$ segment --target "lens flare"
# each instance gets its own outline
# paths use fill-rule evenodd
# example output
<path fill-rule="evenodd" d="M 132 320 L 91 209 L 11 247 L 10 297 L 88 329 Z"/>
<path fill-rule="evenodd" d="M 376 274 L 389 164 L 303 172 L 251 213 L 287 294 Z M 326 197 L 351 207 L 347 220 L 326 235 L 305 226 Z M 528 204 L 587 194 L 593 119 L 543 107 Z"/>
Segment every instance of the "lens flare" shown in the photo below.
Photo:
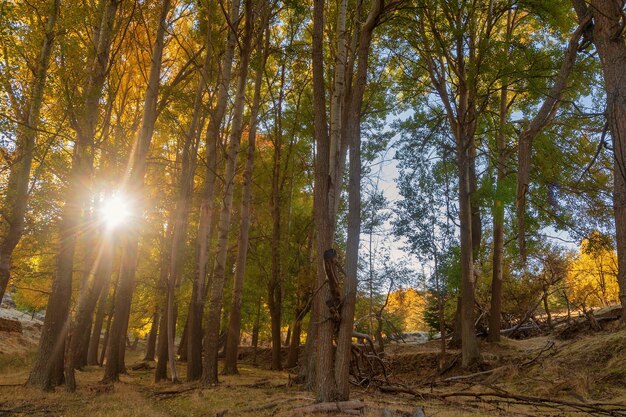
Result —
<path fill-rule="evenodd" d="M 127 223 L 132 214 L 130 206 L 126 198 L 120 195 L 115 195 L 105 201 L 101 209 L 101 216 L 104 223 L 108 228 L 116 228 Z"/>

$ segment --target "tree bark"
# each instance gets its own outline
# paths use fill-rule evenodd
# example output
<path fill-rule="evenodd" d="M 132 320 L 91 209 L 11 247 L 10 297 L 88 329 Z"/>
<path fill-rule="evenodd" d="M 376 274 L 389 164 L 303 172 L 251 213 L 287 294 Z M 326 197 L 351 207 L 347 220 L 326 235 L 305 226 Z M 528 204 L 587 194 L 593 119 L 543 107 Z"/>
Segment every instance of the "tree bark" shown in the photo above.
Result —
<path fill-rule="evenodd" d="M 142 209 L 144 177 L 146 170 L 147 158 L 157 116 L 157 103 L 167 18 L 171 4 L 171 0 L 162 0 L 159 21 L 152 53 L 148 84 L 146 92 L 141 130 L 136 140 L 135 152 L 131 157 L 130 169 L 126 191 L 133 200 L 133 207 L 138 217 Z M 127 234 L 122 245 L 123 249 L 118 288 L 115 300 L 115 313 L 111 330 L 111 342 L 108 348 L 108 357 L 103 381 L 117 381 L 124 365 L 125 347 L 123 343 L 127 330 L 137 263 L 140 220 L 127 227 Z"/>
<path fill-rule="evenodd" d="M 224 196 L 218 226 L 218 238 L 215 263 L 211 285 L 206 328 L 205 333 L 205 352 L 201 382 L 205 385 L 218 383 L 217 365 L 219 346 L 220 323 L 228 247 L 228 238 L 231 220 L 235 177 L 237 165 L 237 159 L 243 127 L 243 111 L 252 37 L 252 0 L 247 0 L 245 4 L 245 18 L 244 34 L 241 46 L 239 75 L 236 94 L 233 109 L 232 129 L 228 146 L 224 179 Z M 230 13 L 231 17 L 239 16 L 239 0 L 233 0 Z"/>
<path fill-rule="evenodd" d="M 6 220 L 7 229 L 0 241 L 0 302 L 3 298 L 10 278 L 11 260 L 12 254 L 23 234 L 28 200 L 28 191 L 34 151 L 36 146 L 37 130 L 39 122 L 47 76 L 56 34 L 56 24 L 59 13 L 60 0 L 52 0 L 49 13 L 44 36 L 30 87 L 30 97 L 23 109 L 14 109 L 19 123 L 16 134 L 16 148 L 14 154 L 14 162 L 10 168 L 6 195 L 2 203 L 3 211 L 3 216 Z"/>
<path fill-rule="evenodd" d="M 587 27 L 589 14 L 593 17 L 593 24 L 592 40 L 599 54 L 607 96 L 607 118 L 612 139 L 614 159 L 614 185 L 613 198 L 617 248 L 619 296 L 622 307 L 626 312 L 626 81 L 624 77 L 624 68 L 626 64 L 626 45 L 623 38 L 624 6 L 624 0 L 592 0 L 588 9 L 585 2 L 573 0 L 581 26 Z M 626 314 L 622 314 L 622 322 L 626 324 Z"/>
<path fill-rule="evenodd" d="M 261 98 L 261 86 L 266 62 L 269 51 L 269 32 L 267 28 L 267 18 L 264 16 L 264 22 L 260 28 L 257 40 L 259 60 L 254 82 L 255 84 L 249 124 L 247 158 L 243 182 L 240 229 L 239 233 L 238 250 L 232 294 L 232 299 L 229 320 L 228 337 L 225 350 L 225 357 L 223 374 L 238 374 L 237 363 L 238 351 L 241 329 L 241 307 L 249 238 L 252 185 L 252 180 L 256 142 L 257 123 Z M 261 47 L 265 33 L 265 46 Z M 265 10 L 266 16 L 269 11 Z"/>
<path fill-rule="evenodd" d="M 90 69 L 84 90 L 84 104 L 80 114 L 76 115 L 76 139 L 73 153 L 69 179 L 60 221 L 60 241 L 57 254 L 55 274 L 40 340 L 38 354 L 27 384 L 38 386 L 46 390 L 50 389 L 63 378 L 65 339 L 69 327 L 74 256 L 78 234 L 81 230 L 81 211 L 85 197 L 89 191 L 93 168 L 93 150 L 95 129 L 100 99 L 106 76 L 110 49 L 114 32 L 114 23 L 118 5 L 118 0 L 107 0 L 103 12 L 95 53 L 90 63 Z"/>
<path fill-rule="evenodd" d="M 324 252 L 332 247 L 333 240 L 335 219 L 329 204 L 329 189 L 332 185 L 330 175 L 330 162 L 331 147 L 327 124 L 326 114 L 323 55 L 324 7 L 324 0 L 314 0 L 312 43 L 312 52 L 314 128 L 316 147 L 314 196 L 314 213 L 316 233 L 316 266 L 317 270 L 316 287 L 320 289 L 315 300 L 315 306 L 317 314 L 315 349 L 315 376 L 316 396 L 319 401 L 333 401 L 337 390 L 334 378 L 333 341 L 334 324 L 325 301 L 331 299 L 330 290 L 325 284 L 326 278 L 323 256 Z"/>
<path fill-rule="evenodd" d="M 471 228 L 472 224 L 471 201 L 469 178 L 469 171 L 470 159 L 468 153 L 469 147 L 467 141 L 474 138 L 463 137 L 457 143 L 457 165 L 459 180 L 459 203 L 461 254 L 461 340 L 462 364 L 465 368 L 473 366 L 480 361 L 480 356 L 474 326 L 474 303 L 475 299 L 474 292 L 475 279 L 472 252 L 472 237 Z"/>
<path fill-rule="evenodd" d="M 349 101 L 343 140 L 350 145 L 350 158 L 348 216 L 348 231 L 346 251 L 346 275 L 344 281 L 344 297 L 342 301 L 341 320 L 337 338 L 337 344 L 335 368 L 335 378 L 338 390 L 338 400 L 349 400 L 349 373 L 351 357 L 353 327 L 358 281 L 357 277 L 358 269 L 358 253 L 361 228 L 361 131 L 360 127 L 363 98 L 367 81 L 368 60 L 373 32 L 379 22 L 384 10 L 383 0 L 373 0 L 368 16 L 360 31 L 359 48 L 357 54 L 357 66 L 355 79 L 350 89 Z"/>
<path fill-rule="evenodd" d="M 237 35 L 234 30 L 229 30 L 226 47 L 221 63 L 221 70 L 217 86 L 217 97 L 215 106 L 210 114 L 206 137 L 207 168 L 204 181 L 197 241 L 198 250 L 197 263 L 188 315 L 189 322 L 187 364 L 187 380 L 192 381 L 200 379 L 203 373 L 202 347 L 203 341 L 203 328 L 202 324 L 205 301 L 211 280 L 207 278 L 209 269 L 209 249 L 214 231 L 214 222 L 215 214 L 213 209 L 216 205 L 214 201 L 217 175 L 217 156 L 220 138 L 220 127 L 224 118 L 229 96 L 229 86 L 231 79 L 234 54 Z M 211 25 L 213 1 L 208 2 L 209 29 Z M 206 38 L 207 48 L 212 49 L 210 29 Z"/>

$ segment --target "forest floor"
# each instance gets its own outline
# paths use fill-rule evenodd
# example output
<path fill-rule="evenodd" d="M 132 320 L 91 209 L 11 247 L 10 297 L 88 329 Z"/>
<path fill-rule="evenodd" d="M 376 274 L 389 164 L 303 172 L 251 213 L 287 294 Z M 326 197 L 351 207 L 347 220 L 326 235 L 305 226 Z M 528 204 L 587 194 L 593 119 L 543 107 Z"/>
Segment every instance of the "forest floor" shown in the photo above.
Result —
<path fill-rule="evenodd" d="M 352 399 L 364 401 L 363 416 L 574 416 L 591 415 L 626 416 L 626 331 L 613 328 L 590 334 L 580 334 L 566 341 L 546 336 L 520 340 L 505 339 L 499 344 L 481 343 L 484 365 L 472 373 L 464 372 L 455 364 L 442 375 L 437 369 L 439 343 L 431 342 L 421 345 L 394 344 L 389 346 L 386 353 L 392 374 L 390 379 L 396 392 L 386 393 L 374 388 L 353 388 Z M 8 352 L 1 347 L 8 343 L 14 346 L 17 335 L 0 331 L 0 415 L 23 416 L 156 417 L 177 416 L 307 416 L 300 408 L 314 403 L 313 394 L 292 382 L 293 376 L 288 372 L 277 372 L 266 369 L 269 363 L 268 350 L 261 349 L 257 357 L 258 367 L 252 364 L 250 348 L 242 348 L 242 362 L 239 376 L 220 376 L 220 385 L 201 389 L 195 384 L 154 383 L 152 369 L 129 370 L 116 385 L 100 385 L 103 370 L 98 367 L 88 367 L 77 373 L 78 391 L 72 394 L 61 388 L 49 393 L 23 386 L 35 353 L 32 343 L 25 343 L 22 352 Z M 128 351 L 127 365 L 139 363 L 143 353 L 140 344 L 138 349 Z M 459 351 L 451 350 L 447 353 L 449 363 L 458 362 Z M 185 365 L 179 363 L 179 369 L 184 375 Z"/>

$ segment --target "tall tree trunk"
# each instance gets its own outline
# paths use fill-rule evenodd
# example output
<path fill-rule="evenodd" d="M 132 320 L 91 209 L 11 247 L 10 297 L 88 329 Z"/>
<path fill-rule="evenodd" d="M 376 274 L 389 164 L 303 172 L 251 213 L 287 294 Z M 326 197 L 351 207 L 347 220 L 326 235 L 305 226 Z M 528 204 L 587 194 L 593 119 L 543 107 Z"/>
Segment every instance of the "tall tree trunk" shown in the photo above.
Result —
<path fill-rule="evenodd" d="M 588 9 L 586 2 L 573 0 L 581 25 L 587 27 L 589 14 L 593 17 L 593 28 L 592 39 L 600 58 L 607 97 L 607 108 L 606 112 L 613 145 L 614 163 L 614 185 L 613 198 L 617 248 L 619 296 L 622 307 L 626 312 L 626 80 L 624 76 L 624 67 L 626 63 L 626 47 L 623 36 L 624 12 L 624 0 L 592 0 Z M 626 314 L 622 314 L 622 322 L 626 324 Z"/>
<path fill-rule="evenodd" d="M 324 12 L 324 0 L 314 0 L 312 43 L 312 52 L 314 127 L 316 143 L 314 198 L 314 213 L 316 233 L 316 266 L 317 270 L 316 287 L 320 289 L 315 300 L 315 306 L 317 317 L 315 349 L 315 381 L 317 399 L 321 401 L 335 401 L 336 385 L 334 377 L 333 344 L 334 323 L 325 301 L 332 299 L 328 285 L 324 285 L 326 281 L 323 256 L 324 252 L 333 246 L 334 219 L 329 203 L 329 184 L 331 147 L 326 116 L 326 97 L 324 81 L 323 48 Z"/>
<path fill-rule="evenodd" d="M 175 338 L 175 323 L 174 319 L 175 293 L 181 281 L 182 258 L 184 254 L 185 240 L 187 233 L 187 226 L 193 194 L 194 178 L 197 162 L 198 147 L 204 119 L 201 115 L 203 99 L 206 89 L 206 84 L 209 74 L 209 68 L 212 57 L 210 45 L 210 27 L 208 27 L 206 42 L 207 51 L 201 73 L 199 77 L 194 103 L 193 113 L 184 142 L 182 153 L 182 170 L 179 188 L 173 220 L 173 231 L 171 249 L 167 300 L 168 314 L 168 350 L 172 381 L 178 381 L 178 375 L 176 367 L 174 342 Z M 188 321 L 184 327 L 188 332 Z M 181 340 L 185 341 L 185 333 Z"/>
<path fill-rule="evenodd" d="M 481 361 L 474 326 L 474 304 L 475 300 L 474 291 L 475 279 L 472 252 L 472 235 L 471 230 L 472 222 L 470 185 L 469 181 L 470 161 L 468 141 L 474 139 L 470 137 L 462 137 L 457 146 L 457 165 L 459 180 L 459 201 L 461 256 L 461 340 L 462 362 L 463 367 L 470 367 Z"/>
<path fill-rule="evenodd" d="M 284 96 L 285 78 L 285 62 L 280 68 L 280 88 L 278 102 L 276 106 L 275 135 L 273 143 L 274 150 L 273 157 L 272 187 L 271 194 L 272 226 L 271 249 L 271 274 L 268 283 L 268 306 L 270 314 L 272 349 L 271 370 L 282 370 L 281 357 L 281 330 L 282 308 L 282 293 L 281 236 L 281 204 L 281 171 L 282 139 L 283 135 L 282 128 L 282 104 Z"/>
<path fill-rule="evenodd" d="M 129 165 L 128 181 L 126 188 L 129 196 L 133 198 L 133 207 L 139 217 L 142 209 L 144 176 L 146 171 L 147 158 L 157 116 L 157 103 L 167 18 L 171 4 L 170 0 L 162 0 L 158 26 L 154 43 L 148 83 L 146 92 L 141 130 L 136 140 L 135 152 Z M 138 253 L 139 228 L 141 222 L 137 221 L 129 226 L 123 244 L 122 258 L 117 293 L 115 301 L 115 314 L 111 330 L 111 342 L 108 349 L 108 358 L 103 381 L 118 381 L 123 363 L 125 348 L 123 342 L 126 335 L 133 292 Z"/>
<path fill-rule="evenodd" d="M 361 136 L 360 126 L 363 98 L 367 81 L 368 60 L 373 31 L 378 24 L 383 12 L 383 0 L 373 0 L 367 19 L 360 30 L 359 41 L 359 48 L 357 54 L 357 69 L 354 84 L 351 88 L 344 131 L 344 141 L 350 145 L 349 197 L 348 218 L 348 232 L 346 250 L 346 275 L 344 281 L 344 297 L 342 302 L 340 327 L 337 337 L 337 344 L 335 368 L 335 376 L 338 392 L 338 399 L 346 401 L 349 397 L 349 374 L 351 355 L 354 315 L 358 282 L 358 253 L 361 228 Z"/>
<path fill-rule="evenodd" d="M 115 16 L 119 4 L 117 0 L 107 0 L 103 12 L 95 53 L 90 63 L 90 69 L 84 90 L 84 107 L 76 117 L 76 140 L 72 157 L 72 163 L 65 200 L 61 215 L 60 226 L 60 241 L 57 254 L 55 274 L 40 339 L 38 355 L 28 380 L 28 385 L 35 385 L 45 389 L 51 389 L 54 383 L 62 380 L 65 338 L 68 330 L 71 298 L 74 257 L 77 239 L 81 229 L 81 209 L 91 181 L 93 166 L 93 153 L 94 137 L 100 99 L 107 72 L 110 49 L 113 37 Z"/>
<path fill-rule="evenodd" d="M 210 283 L 208 279 L 209 271 L 209 249 L 214 231 L 214 206 L 217 172 L 217 156 L 220 138 L 220 127 L 224 118 L 229 96 L 229 86 L 231 79 L 237 34 L 235 30 L 229 30 L 226 47 L 221 63 L 221 72 L 219 76 L 217 87 L 217 97 L 215 106 L 210 114 L 206 137 L 207 167 L 204 182 L 197 241 L 198 250 L 197 263 L 188 315 L 189 323 L 187 365 L 187 381 L 199 380 L 203 372 L 202 354 L 203 334 L 203 314 L 206 296 Z M 213 2 L 209 1 L 208 15 L 211 20 Z M 210 29 L 206 39 L 207 46 L 211 51 Z M 235 18 L 231 13 L 231 19 Z"/>
<path fill-rule="evenodd" d="M 159 321 L 160 316 L 158 306 L 154 313 L 151 326 L 150 331 L 147 338 L 146 345 L 146 353 L 143 360 L 146 361 L 154 361 L 155 357 L 157 337 L 160 320 Z"/>
<path fill-rule="evenodd" d="M 489 327 L 488 340 L 491 342 L 499 342 L 500 338 L 501 318 L 501 306 L 503 279 L 504 239 L 504 203 L 502 197 L 504 190 L 504 181 L 506 174 L 506 132 L 505 128 L 508 112 L 508 93 L 506 81 L 503 81 L 501 87 L 499 109 L 499 125 L 496 140 L 497 153 L 496 172 L 496 194 L 493 205 L 493 250 L 491 296 L 491 303 L 489 319 Z M 511 17 L 512 13 L 509 10 L 507 21 L 507 38 L 510 38 Z"/>
<path fill-rule="evenodd" d="M 255 85 L 249 125 L 247 158 L 243 182 L 240 229 L 238 244 L 238 252 L 233 286 L 231 307 L 230 311 L 228 337 L 225 352 L 224 374 L 238 374 L 237 364 L 238 350 L 241 329 L 241 306 L 249 237 L 251 196 L 252 192 L 252 180 L 256 142 L 257 123 L 261 98 L 261 87 L 265 65 L 269 49 L 269 31 L 264 28 L 268 25 L 264 22 L 257 38 L 259 62 L 255 77 Z M 263 35 L 265 31 L 265 47 L 260 47 L 263 43 Z M 268 19 L 265 16 L 264 21 Z"/>
<path fill-rule="evenodd" d="M 228 237 L 230 228 L 237 161 L 243 127 L 243 111 L 252 37 L 253 22 L 252 11 L 252 0 L 247 0 L 245 4 L 245 19 L 244 34 L 241 45 L 238 83 L 233 108 L 232 129 L 228 146 L 224 179 L 224 196 L 218 226 L 218 238 L 215 263 L 211 285 L 206 328 L 205 333 L 205 352 L 201 382 L 205 384 L 216 384 L 218 380 L 217 364 L 219 345 L 220 321 L 225 280 L 228 245 Z M 230 16 L 239 16 L 239 0 L 233 0 Z"/>
<path fill-rule="evenodd" d="M 10 167 L 7 190 L 3 204 L 3 216 L 7 224 L 7 229 L 0 241 L 0 301 L 2 300 L 10 278 L 11 256 L 23 233 L 28 200 L 28 191 L 33 157 L 36 144 L 37 132 L 43 100 L 44 91 L 56 33 L 56 24 L 59 13 L 60 0 L 52 0 L 44 37 L 36 65 L 34 74 L 29 87 L 30 91 L 30 97 L 24 109 L 14 109 L 20 124 L 16 133 L 16 149 L 14 155 L 14 162 Z"/>

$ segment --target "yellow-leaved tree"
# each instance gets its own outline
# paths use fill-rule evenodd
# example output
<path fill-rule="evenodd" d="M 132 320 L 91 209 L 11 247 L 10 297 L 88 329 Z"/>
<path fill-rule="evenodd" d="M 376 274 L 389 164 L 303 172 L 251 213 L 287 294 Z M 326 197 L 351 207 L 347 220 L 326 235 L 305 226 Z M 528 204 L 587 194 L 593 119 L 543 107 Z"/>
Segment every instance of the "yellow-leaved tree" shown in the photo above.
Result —
<path fill-rule="evenodd" d="M 617 256 L 615 251 L 608 245 L 602 243 L 597 234 L 593 234 L 590 238 L 582 241 L 578 256 L 573 263 L 567 277 L 569 303 L 576 307 L 580 307 L 584 309 L 596 307 L 602 307 L 619 302 L 619 290 L 617 280 Z"/>

